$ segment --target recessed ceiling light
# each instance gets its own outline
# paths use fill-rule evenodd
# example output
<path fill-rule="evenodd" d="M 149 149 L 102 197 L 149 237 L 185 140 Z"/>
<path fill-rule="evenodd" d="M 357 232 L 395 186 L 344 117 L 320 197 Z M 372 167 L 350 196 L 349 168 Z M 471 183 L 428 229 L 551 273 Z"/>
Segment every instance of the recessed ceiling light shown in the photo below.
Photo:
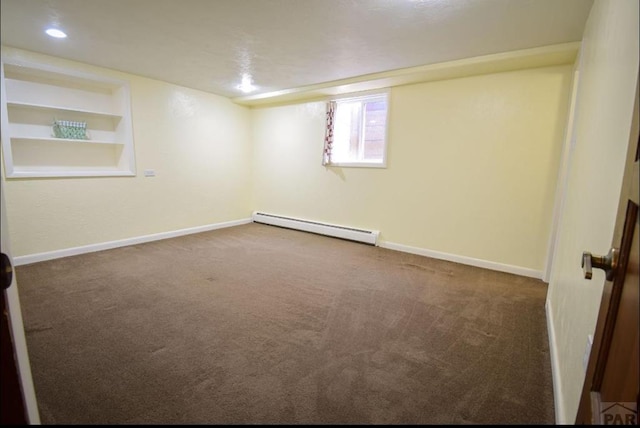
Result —
<path fill-rule="evenodd" d="M 237 89 L 241 90 L 242 92 L 247 93 L 254 91 L 258 88 L 252 84 L 252 76 L 249 74 L 245 73 L 244 75 L 243 73 L 241 84 L 237 86 Z"/>
<path fill-rule="evenodd" d="M 54 28 L 50 28 L 45 31 L 49 36 L 56 38 L 66 38 L 67 36 L 64 32 L 58 29 Z"/>

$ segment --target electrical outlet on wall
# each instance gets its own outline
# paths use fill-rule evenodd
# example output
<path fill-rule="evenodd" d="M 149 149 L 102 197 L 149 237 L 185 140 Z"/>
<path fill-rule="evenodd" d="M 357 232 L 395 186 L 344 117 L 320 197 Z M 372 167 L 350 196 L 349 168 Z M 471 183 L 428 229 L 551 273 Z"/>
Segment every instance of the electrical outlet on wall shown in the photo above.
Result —
<path fill-rule="evenodd" d="M 589 333 L 587 340 L 587 342 L 585 350 L 583 357 L 583 367 L 585 371 L 586 371 L 589 361 L 589 359 L 593 342 L 593 335 Z"/>
<path fill-rule="evenodd" d="M 155 175 L 155 170 L 151 169 L 146 169 L 148 170 L 144 170 L 144 176 L 147 177 L 154 177 Z"/>

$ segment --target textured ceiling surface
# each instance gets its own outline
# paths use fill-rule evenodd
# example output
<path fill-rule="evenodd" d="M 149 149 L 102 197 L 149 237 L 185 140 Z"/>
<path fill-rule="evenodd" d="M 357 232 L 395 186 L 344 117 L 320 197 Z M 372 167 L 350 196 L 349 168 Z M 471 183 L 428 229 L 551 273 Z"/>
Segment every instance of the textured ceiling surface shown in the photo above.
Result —
<path fill-rule="evenodd" d="M 1 0 L 1 44 L 149 77 L 233 98 L 244 95 L 238 88 L 243 74 L 250 75 L 258 93 L 277 91 L 380 72 L 496 53 L 581 40 L 584 26 L 593 0 Z M 43 31 L 50 27 L 62 28 L 69 36 L 65 39 L 51 39 Z"/>

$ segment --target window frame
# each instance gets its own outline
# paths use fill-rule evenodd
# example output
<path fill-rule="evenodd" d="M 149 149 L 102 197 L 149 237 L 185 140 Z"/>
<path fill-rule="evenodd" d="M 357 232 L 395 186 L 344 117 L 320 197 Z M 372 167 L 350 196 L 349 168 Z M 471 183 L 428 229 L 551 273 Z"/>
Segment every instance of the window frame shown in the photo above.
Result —
<path fill-rule="evenodd" d="M 361 168 L 387 168 L 387 158 L 389 134 L 390 88 L 343 94 L 329 98 L 326 102 L 356 101 L 360 99 L 364 99 L 373 98 L 379 96 L 384 96 L 386 102 L 384 140 L 384 145 L 382 157 L 382 162 L 373 162 L 369 161 L 355 162 L 338 162 L 332 161 L 325 166 L 336 167 Z M 359 145 L 364 149 L 364 133 L 361 131 L 359 138 L 360 140 Z M 364 129 L 365 113 L 362 117 L 361 129 Z"/>

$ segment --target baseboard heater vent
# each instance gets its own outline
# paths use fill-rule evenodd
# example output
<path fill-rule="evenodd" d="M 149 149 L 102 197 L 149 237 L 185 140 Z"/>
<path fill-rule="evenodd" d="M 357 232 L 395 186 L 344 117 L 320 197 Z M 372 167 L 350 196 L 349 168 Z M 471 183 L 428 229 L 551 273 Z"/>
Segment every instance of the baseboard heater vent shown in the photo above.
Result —
<path fill-rule="evenodd" d="M 258 212 L 254 212 L 252 217 L 254 222 L 309 232 L 345 239 L 376 245 L 379 233 L 378 231 L 366 230 L 312 221 L 282 216 Z"/>

